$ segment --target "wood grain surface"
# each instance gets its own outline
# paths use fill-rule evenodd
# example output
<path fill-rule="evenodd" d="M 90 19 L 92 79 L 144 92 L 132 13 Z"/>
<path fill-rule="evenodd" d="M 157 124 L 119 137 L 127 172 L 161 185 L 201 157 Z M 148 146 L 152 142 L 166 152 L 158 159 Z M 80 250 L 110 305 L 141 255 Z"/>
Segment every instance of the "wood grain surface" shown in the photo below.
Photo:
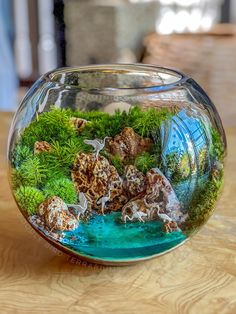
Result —
<path fill-rule="evenodd" d="M 94 313 L 98 314 L 111 313 L 134 314 L 141 313 L 199 313 L 203 314 L 228 313 L 236 314 L 236 185 L 236 129 L 228 129 L 228 157 L 226 171 L 225 188 L 214 215 L 199 233 L 185 244 L 174 251 L 161 257 L 132 266 L 124 267 L 104 267 L 84 263 L 59 252 L 38 236 L 24 220 L 12 198 L 7 179 L 5 159 L 6 151 L 6 140 L 11 114 L 0 113 L 0 214 L 0 313 Z"/>

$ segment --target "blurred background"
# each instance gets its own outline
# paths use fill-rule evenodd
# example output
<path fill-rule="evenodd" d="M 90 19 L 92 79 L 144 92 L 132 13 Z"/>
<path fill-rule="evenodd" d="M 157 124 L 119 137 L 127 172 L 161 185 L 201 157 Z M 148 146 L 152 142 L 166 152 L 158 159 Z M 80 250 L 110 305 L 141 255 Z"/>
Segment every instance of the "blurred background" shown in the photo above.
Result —
<path fill-rule="evenodd" d="M 27 90 L 40 75 L 57 67 L 84 65 L 88 64 L 122 62 L 127 63 L 140 62 L 149 63 L 176 68 L 193 77 L 207 92 L 219 110 L 225 125 L 231 126 L 236 124 L 236 110 L 235 106 L 236 92 L 236 25 L 236 0 L 230 0 L 61 0 L 0 0 L 0 111 L 14 111 Z"/>

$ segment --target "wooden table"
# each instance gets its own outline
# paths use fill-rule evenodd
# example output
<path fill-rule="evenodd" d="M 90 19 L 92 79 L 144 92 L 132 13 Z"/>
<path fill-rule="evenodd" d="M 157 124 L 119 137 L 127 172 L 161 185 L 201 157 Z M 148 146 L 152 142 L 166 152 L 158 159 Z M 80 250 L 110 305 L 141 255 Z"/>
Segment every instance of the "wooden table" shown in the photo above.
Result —
<path fill-rule="evenodd" d="M 236 129 L 227 130 L 229 150 L 224 191 L 215 213 L 204 228 L 192 239 L 183 246 L 168 254 L 153 260 L 144 262 L 134 266 L 124 267 L 105 267 L 81 263 L 56 250 L 50 246 L 33 231 L 24 221 L 11 195 L 7 180 L 5 161 L 6 147 L 6 140 L 11 114 L 0 113 L 0 203 L 1 207 L 0 230 L 0 313 L 97 313 L 123 313 L 148 313 L 202 313 L 236 313 L 236 182 L 235 178 L 236 160 Z"/>

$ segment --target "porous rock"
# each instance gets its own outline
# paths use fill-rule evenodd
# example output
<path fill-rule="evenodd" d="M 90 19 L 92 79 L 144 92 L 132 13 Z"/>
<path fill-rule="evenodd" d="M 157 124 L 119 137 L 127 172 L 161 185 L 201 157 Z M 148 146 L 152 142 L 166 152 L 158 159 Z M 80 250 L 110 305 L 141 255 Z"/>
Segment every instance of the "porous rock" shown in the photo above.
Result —
<path fill-rule="evenodd" d="M 107 141 L 107 145 L 106 146 L 109 152 L 113 155 L 117 155 L 123 160 L 126 158 L 133 158 L 142 153 L 149 150 L 152 143 L 152 140 L 149 138 L 143 138 L 134 131 L 133 128 L 127 127 L 125 128 L 124 128 L 120 134 L 116 135 L 114 139 L 111 139 Z"/>
<path fill-rule="evenodd" d="M 126 192 L 129 197 L 134 197 L 143 192 L 146 188 L 146 178 L 144 174 L 138 170 L 135 166 L 131 165 L 127 165 L 125 168 L 124 174 L 124 178 L 123 185 Z"/>
<path fill-rule="evenodd" d="M 73 230 L 77 228 L 78 226 L 78 222 L 76 218 L 70 213 L 67 206 L 64 201 L 60 198 L 56 196 L 55 196 L 45 200 L 44 202 L 40 204 L 39 209 L 39 215 L 44 218 L 45 223 L 48 228 L 52 231 L 58 231 Z"/>
<path fill-rule="evenodd" d="M 147 184 L 146 195 L 145 200 L 147 204 L 154 204 L 157 202 L 161 208 L 172 220 L 180 223 L 184 222 L 187 217 L 183 210 L 181 205 L 168 179 L 164 175 L 158 168 L 153 168 L 148 171 L 146 176 L 147 180 Z"/>
<path fill-rule="evenodd" d="M 79 153 L 76 157 L 73 167 L 72 174 L 72 179 L 74 183 L 76 189 L 78 193 L 83 192 L 86 196 L 89 202 L 93 209 L 101 209 L 101 204 L 97 205 L 97 201 L 102 197 L 108 196 L 110 190 L 110 198 L 107 202 L 105 210 L 117 210 L 121 208 L 123 203 L 121 202 L 119 206 L 118 198 L 124 193 L 122 184 L 122 180 L 119 175 L 116 169 L 113 165 L 110 165 L 109 161 L 104 157 L 100 155 L 96 159 L 94 154 Z"/>
<path fill-rule="evenodd" d="M 138 211 L 148 214 L 142 219 L 148 221 L 146 220 L 158 219 L 157 210 L 160 207 L 161 212 L 167 214 L 173 222 L 180 223 L 184 222 L 186 218 L 186 214 L 182 211 L 182 207 L 170 183 L 161 171 L 157 168 L 153 168 L 147 172 L 145 183 L 146 189 L 138 195 L 129 201 L 122 209 L 122 217 L 127 214 L 130 216 L 134 211 Z"/>
<path fill-rule="evenodd" d="M 34 144 L 34 154 L 38 154 L 42 152 L 50 152 L 52 148 L 50 144 L 48 142 L 44 141 L 36 141 Z"/>

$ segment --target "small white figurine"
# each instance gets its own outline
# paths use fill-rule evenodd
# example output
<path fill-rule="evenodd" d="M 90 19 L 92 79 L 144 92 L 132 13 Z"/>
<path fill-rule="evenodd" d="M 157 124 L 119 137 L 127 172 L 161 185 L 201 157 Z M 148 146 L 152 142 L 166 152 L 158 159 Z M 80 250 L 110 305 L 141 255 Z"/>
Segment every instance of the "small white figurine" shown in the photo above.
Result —
<path fill-rule="evenodd" d="M 131 208 L 132 212 L 131 218 L 130 216 L 126 214 L 123 218 L 125 223 L 127 222 L 127 219 L 131 221 L 135 220 L 133 219 L 137 219 L 141 222 L 145 222 L 142 217 L 146 217 L 147 215 L 147 214 L 141 211 L 138 211 L 138 206 L 136 205 Z"/>
<path fill-rule="evenodd" d="M 103 215 L 104 215 L 104 211 L 106 204 L 110 199 L 111 195 L 110 189 L 109 187 L 108 195 L 104 196 L 103 196 L 97 201 L 97 205 L 101 205 L 101 210 Z"/>
<path fill-rule="evenodd" d="M 103 140 L 99 139 L 89 140 L 84 140 L 84 143 L 89 145 L 93 146 L 95 154 L 96 159 L 98 158 L 100 151 L 104 148 L 106 140 L 111 137 L 106 136 Z"/>
<path fill-rule="evenodd" d="M 88 203 L 85 195 L 82 191 L 80 194 L 79 192 L 79 204 L 67 204 L 67 206 L 73 208 L 77 213 L 77 217 L 79 220 L 80 215 L 83 214 L 84 214 L 88 207 Z"/>

